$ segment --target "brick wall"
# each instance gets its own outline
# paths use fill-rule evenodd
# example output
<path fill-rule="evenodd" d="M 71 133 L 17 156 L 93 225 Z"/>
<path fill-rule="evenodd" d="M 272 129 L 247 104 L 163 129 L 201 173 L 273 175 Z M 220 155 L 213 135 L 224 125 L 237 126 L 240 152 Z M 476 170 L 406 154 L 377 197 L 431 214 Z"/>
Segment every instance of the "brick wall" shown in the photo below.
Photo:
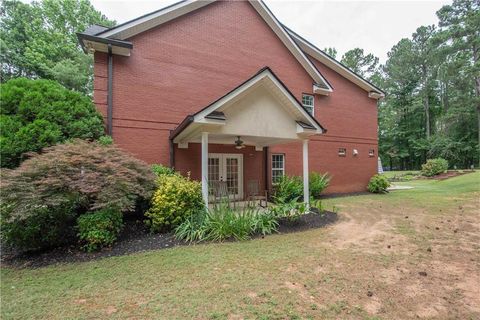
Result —
<path fill-rule="evenodd" d="M 240 1 L 226 2 L 220 1 L 131 38 L 133 48 L 130 57 L 114 56 L 113 77 L 113 138 L 117 144 L 149 163 L 169 164 L 169 133 L 188 115 L 196 112 L 237 86 L 265 66 L 269 66 L 300 101 L 303 93 L 312 93 L 312 79 L 249 3 Z M 346 142 L 340 146 L 350 148 L 367 142 L 376 147 L 376 112 L 375 101 L 367 98 L 367 93 L 319 63 L 322 74 L 333 84 L 335 91 L 331 97 L 316 97 L 316 116 L 329 131 L 327 136 L 315 139 L 310 148 L 312 170 L 330 171 L 334 176 L 331 192 L 359 191 L 364 189 L 367 175 L 373 173 L 373 159 L 365 159 L 364 146 L 357 159 L 344 158 L 346 170 L 334 155 L 339 140 Z M 107 79 L 106 54 L 95 53 L 94 101 L 100 111 L 106 117 L 107 91 Z M 191 171 L 194 178 L 199 178 L 200 163 L 199 146 L 191 143 L 189 149 L 176 149 L 176 167 L 184 171 Z M 301 174 L 301 148 L 294 145 L 280 148 L 276 151 L 287 152 L 287 173 Z M 263 178 L 259 164 L 262 152 L 254 152 L 248 168 L 245 160 L 245 174 Z M 344 170 L 352 171 L 359 168 L 362 176 L 351 175 L 344 177 Z M 222 147 L 226 152 L 229 147 Z"/>

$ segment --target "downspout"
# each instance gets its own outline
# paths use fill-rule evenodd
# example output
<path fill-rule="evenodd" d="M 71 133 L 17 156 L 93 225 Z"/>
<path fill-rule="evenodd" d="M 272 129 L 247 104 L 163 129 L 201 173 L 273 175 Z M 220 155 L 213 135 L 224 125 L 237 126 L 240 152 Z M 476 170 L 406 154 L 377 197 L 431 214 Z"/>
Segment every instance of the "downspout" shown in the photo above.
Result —
<path fill-rule="evenodd" d="M 113 61 L 112 48 L 111 44 L 108 44 L 108 75 L 107 98 L 107 134 L 112 137 L 113 125 L 112 123 L 113 119 L 113 99 L 112 95 L 113 85 Z"/>
<path fill-rule="evenodd" d="M 170 168 L 174 169 L 175 167 L 175 153 L 173 137 L 169 139 L 169 143 L 170 161 Z M 172 130 L 171 131 L 172 133 Z"/>

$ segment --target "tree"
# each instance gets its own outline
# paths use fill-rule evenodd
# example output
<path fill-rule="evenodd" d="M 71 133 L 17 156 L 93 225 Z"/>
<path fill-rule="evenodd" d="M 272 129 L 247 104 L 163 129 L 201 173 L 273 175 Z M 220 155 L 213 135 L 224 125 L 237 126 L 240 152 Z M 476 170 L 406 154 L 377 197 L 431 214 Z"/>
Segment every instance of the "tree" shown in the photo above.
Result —
<path fill-rule="evenodd" d="M 33 151 L 38 152 L 43 148 L 73 138 L 96 139 L 103 135 L 104 131 L 102 117 L 96 110 L 90 98 L 82 94 L 66 89 L 54 81 L 48 80 L 32 80 L 24 78 L 17 78 L 0 85 L 0 124 L 2 129 L 0 136 L 0 161 L 1 167 L 15 167 L 22 161 L 24 153 Z"/>
<path fill-rule="evenodd" d="M 341 63 L 343 64 L 361 76 L 368 79 L 377 71 L 379 64 L 379 58 L 374 56 L 373 54 L 365 54 L 363 49 L 356 48 L 346 52 L 341 59 Z"/>
<path fill-rule="evenodd" d="M 87 93 L 91 93 L 92 63 L 92 57 L 86 55 L 81 51 L 76 36 L 76 32 L 81 32 L 94 23 L 112 27 L 115 23 L 109 20 L 92 6 L 88 0 L 46 0 L 39 2 L 35 1 L 29 4 L 14 0 L 8 0 L 3 2 L 0 26 L 1 51 L 0 56 L 2 63 L 2 82 L 17 77 L 55 79 L 68 88 Z"/>
<path fill-rule="evenodd" d="M 478 141 L 477 152 L 480 145 L 480 50 L 480 2 L 473 0 L 454 0 L 452 4 L 444 6 L 437 12 L 445 53 L 453 59 L 457 56 L 465 55 L 465 63 L 462 67 L 462 71 L 469 79 L 471 83 L 469 86 L 474 91 L 474 95 L 471 99 L 471 103 L 476 106 L 477 122 L 477 143 Z"/>
<path fill-rule="evenodd" d="M 425 116 L 425 128 L 426 140 L 430 139 L 431 134 L 430 103 L 434 82 L 434 72 L 436 71 L 435 66 L 437 62 L 435 59 L 435 43 L 433 40 L 436 31 L 434 26 L 420 26 L 412 36 L 413 47 L 415 59 L 415 66 L 419 68 L 421 77 L 421 94 L 423 97 L 423 104 Z"/>
<path fill-rule="evenodd" d="M 325 47 L 323 51 L 328 55 L 333 58 L 336 59 L 337 55 L 337 53 L 338 53 L 336 48 L 332 47 Z"/>

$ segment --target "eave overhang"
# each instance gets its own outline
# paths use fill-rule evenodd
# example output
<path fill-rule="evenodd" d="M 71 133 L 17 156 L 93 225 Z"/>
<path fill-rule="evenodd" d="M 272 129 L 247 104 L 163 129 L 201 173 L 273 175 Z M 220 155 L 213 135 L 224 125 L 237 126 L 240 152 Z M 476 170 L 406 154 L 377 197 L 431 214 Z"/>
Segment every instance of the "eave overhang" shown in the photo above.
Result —
<path fill-rule="evenodd" d="M 130 51 L 133 47 L 132 43 L 128 41 L 106 38 L 88 34 L 82 33 L 77 33 L 77 37 L 80 44 L 82 48 L 85 53 L 89 53 L 97 51 L 100 52 L 108 53 L 108 47 L 111 46 L 112 50 L 112 54 L 117 55 L 128 56 L 130 55 Z"/>

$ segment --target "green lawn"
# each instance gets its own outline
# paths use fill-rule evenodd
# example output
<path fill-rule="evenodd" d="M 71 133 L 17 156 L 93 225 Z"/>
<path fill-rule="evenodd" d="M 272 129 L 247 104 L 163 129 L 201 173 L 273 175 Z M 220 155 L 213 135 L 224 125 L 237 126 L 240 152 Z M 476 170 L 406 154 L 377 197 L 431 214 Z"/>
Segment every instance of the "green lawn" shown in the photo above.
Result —
<path fill-rule="evenodd" d="M 90 319 L 94 318 L 133 319 L 360 319 L 448 318 L 478 319 L 480 315 L 480 295 L 478 291 L 480 256 L 479 218 L 480 172 L 446 180 L 415 180 L 403 184 L 414 186 L 412 190 L 395 191 L 385 195 L 370 195 L 335 198 L 323 201 L 326 209 L 339 208 L 340 221 L 333 226 L 294 234 L 276 235 L 250 241 L 190 246 L 104 259 L 92 262 L 52 266 L 39 269 L 12 269 L 3 267 L 1 273 L 1 319 Z M 418 275 L 421 270 L 427 272 L 427 276 Z"/>

